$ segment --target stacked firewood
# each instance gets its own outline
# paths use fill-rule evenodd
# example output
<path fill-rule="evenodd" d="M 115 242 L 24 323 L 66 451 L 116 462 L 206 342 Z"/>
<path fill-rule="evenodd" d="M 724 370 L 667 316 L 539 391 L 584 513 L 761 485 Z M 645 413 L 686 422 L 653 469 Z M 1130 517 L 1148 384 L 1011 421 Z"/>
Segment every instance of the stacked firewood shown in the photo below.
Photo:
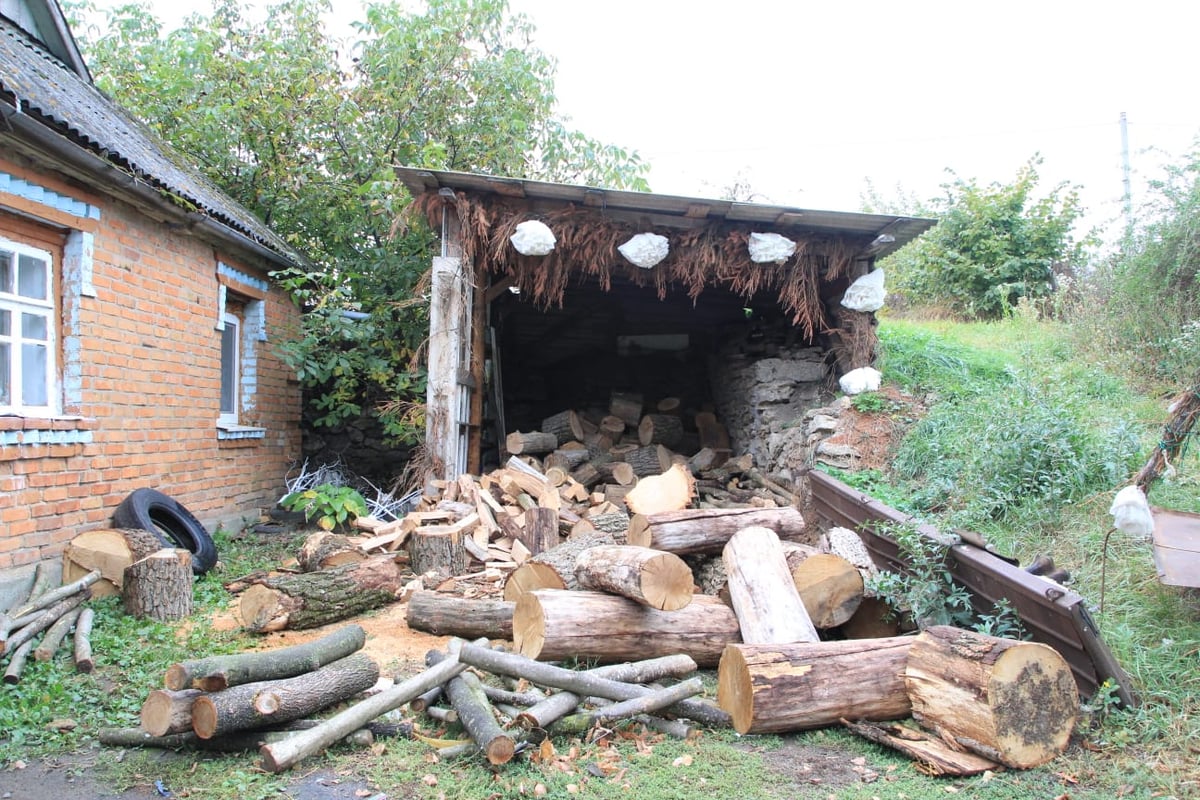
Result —
<path fill-rule="evenodd" d="M 73 629 L 73 656 L 77 669 L 82 672 L 91 672 L 93 664 L 90 636 L 94 618 L 92 610 L 82 604 L 92 596 L 91 586 L 101 579 L 99 571 L 92 571 L 76 580 L 55 589 L 49 589 L 49 569 L 39 564 L 29 595 L 8 611 L 0 614 L 0 657 L 9 660 L 3 677 L 5 684 L 17 684 L 30 654 L 37 660 L 52 660 Z M 41 639 L 35 648 L 34 643 L 39 635 Z"/>

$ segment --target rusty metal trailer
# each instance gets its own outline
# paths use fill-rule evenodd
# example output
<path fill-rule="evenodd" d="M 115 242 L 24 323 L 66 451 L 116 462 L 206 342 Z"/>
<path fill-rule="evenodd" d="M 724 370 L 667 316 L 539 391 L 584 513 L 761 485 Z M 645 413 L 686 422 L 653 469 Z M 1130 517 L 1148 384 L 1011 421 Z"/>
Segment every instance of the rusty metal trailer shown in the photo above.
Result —
<path fill-rule="evenodd" d="M 1005 598 L 1012 604 L 1033 640 L 1053 647 L 1069 662 L 1081 694 L 1090 698 L 1105 681 L 1111 681 L 1120 700 L 1129 707 L 1136 703 L 1129 678 L 1105 644 L 1082 596 L 1060 585 L 1030 573 L 976 544 L 958 541 L 950 545 L 948 567 L 955 580 L 968 589 L 978 610 L 989 612 L 996 602 Z M 813 512 L 829 524 L 853 529 L 860 533 L 879 568 L 903 573 L 906 567 L 900 556 L 897 544 L 882 531 L 883 525 L 915 522 L 914 518 L 894 509 L 824 473 L 814 470 L 808 474 Z M 948 537 L 930 525 L 918 525 L 919 531 L 943 542 Z"/>

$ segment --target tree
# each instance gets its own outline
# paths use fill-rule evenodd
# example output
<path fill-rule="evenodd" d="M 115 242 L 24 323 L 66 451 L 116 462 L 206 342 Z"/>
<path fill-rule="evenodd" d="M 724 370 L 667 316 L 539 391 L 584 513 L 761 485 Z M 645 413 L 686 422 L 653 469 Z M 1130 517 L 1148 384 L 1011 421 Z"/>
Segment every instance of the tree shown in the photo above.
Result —
<path fill-rule="evenodd" d="M 424 430 L 419 404 L 425 388 L 418 357 L 427 327 L 424 279 L 429 262 L 430 234 L 398 224 L 410 199 L 393 171 L 396 164 L 547 179 L 569 179 L 644 191 L 646 166 L 635 154 L 591 140 L 554 116 L 553 61 L 529 43 L 533 27 L 525 17 L 509 15 L 506 0 L 429 0 L 423 13 L 411 13 L 395 3 L 368 3 L 352 44 L 329 37 L 322 18 L 331 10 L 327 0 L 279 0 L 254 19 L 234 0 L 214 0 L 211 15 L 193 14 L 182 29 L 166 32 L 144 3 L 115 8 L 103 29 L 90 28 L 80 38 L 100 86 L 203 169 L 212 180 L 257 214 L 314 263 L 314 269 L 287 271 L 276 276 L 306 311 L 303 334 L 282 349 L 306 388 L 310 414 L 317 424 L 335 425 L 364 411 L 381 414 L 389 433 L 411 442 Z M 69 7 L 76 18 L 90 9 L 85 3 Z"/>
<path fill-rule="evenodd" d="M 888 270 L 893 288 L 912 305 L 941 307 L 967 319 L 993 319 L 1002 316 L 1023 298 L 1037 299 L 1051 294 L 1056 288 L 1056 272 L 1073 272 L 1084 263 L 1086 238 L 1076 239 L 1073 228 L 1083 211 L 1075 188 L 1062 182 L 1041 198 L 1035 197 L 1040 159 L 1035 157 L 1019 170 L 1013 184 L 980 187 L 975 181 L 958 178 L 942 186 L 947 194 L 927 205 L 939 218 L 938 225 L 913 244 L 886 260 L 882 266 Z"/>

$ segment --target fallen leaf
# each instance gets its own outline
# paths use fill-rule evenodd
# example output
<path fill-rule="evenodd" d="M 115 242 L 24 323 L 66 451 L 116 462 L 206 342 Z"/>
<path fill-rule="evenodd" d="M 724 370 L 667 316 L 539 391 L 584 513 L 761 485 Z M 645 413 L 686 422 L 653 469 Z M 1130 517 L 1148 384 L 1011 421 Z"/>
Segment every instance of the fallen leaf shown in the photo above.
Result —
<path fill-rule="evenodd" d="M 1079 781 L 1077 776 L 1073 774 L 1062 772 L 1053 773 L 1069 785 L 1077 785 Z"/>
<path fill-rule="evenodd" d="M 543 783 L 538 783 L 534 786 L 533 793 L 536 797 L 544 797 L 548 793 L 548 789 Z"/>
<path fill-rule="evenodd" d="M 56 718 L 47 724 L 46 728 L 51 730 L 66 731 L 74 730 L 79 725 L 74 719 L 66 718 Z"/>
<path fill-rule="evenodd" d="M 553 760 L 556 754 L 555 748 L 551 740 L 547 737 L 541 744 L 539 748 L 539 753 L 542 760 L 547 761 Z"/>
<path fill-rule="evenodd" d="M 424 784 L 432 787 L 438 785 L 438 779 L 435 775 L 431 774 L 427 774 L 421 779 Z"/>
<path fill-rule="evenodd" d="M 9 768 L 13 770 L 22 770 L 27 767 L 27 763 L 22 760 L 16 760 L 10 764 Z"/>
<path fill-rule="evenodd" d="M 693 758 L 691 754 L 685 754 L 673 760 L 672 765 L 676 767 L 685 766 L 691 766 L 693 762 Z"/>
<path fill-rule="evenodd" d="M 370 796 L 374 794 L 372 791 L 361 789 L 355 791 L 355 797 L 366 797 Z"/>
<path fill-rule="evenodd" d="M 579 791 L 579 786 L 576 784 L 567 784 L 565 788 L 569 794 L 577 794 Z"/>

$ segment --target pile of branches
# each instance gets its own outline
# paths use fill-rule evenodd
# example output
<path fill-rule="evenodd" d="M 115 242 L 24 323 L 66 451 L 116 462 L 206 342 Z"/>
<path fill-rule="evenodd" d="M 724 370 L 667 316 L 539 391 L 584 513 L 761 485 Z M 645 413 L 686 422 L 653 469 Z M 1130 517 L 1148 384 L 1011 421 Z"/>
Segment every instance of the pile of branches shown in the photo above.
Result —
<path fill-rule="evenodd" d="M 102 579 L 100 571 L 93 571 L 78 580 L 53 590 L 49 589 L 49 570 L 39 565 L 27 598 L 15 604 L 9 611 L 0 613 L 0 658 L 9 658 L 3 679 L 6 684 L 17 684 L 28 658 L 32 654 L 36 660 L 51 660 L 74 628 L 74 659 L 78 671 L 90 672 L 93 667 L 90 634 L 93 622 L 93 612 L 82 604 L 91 597 L 91 585 Z M 35 640 L 40 636 L 40 642 L 34 647 Z"/>

